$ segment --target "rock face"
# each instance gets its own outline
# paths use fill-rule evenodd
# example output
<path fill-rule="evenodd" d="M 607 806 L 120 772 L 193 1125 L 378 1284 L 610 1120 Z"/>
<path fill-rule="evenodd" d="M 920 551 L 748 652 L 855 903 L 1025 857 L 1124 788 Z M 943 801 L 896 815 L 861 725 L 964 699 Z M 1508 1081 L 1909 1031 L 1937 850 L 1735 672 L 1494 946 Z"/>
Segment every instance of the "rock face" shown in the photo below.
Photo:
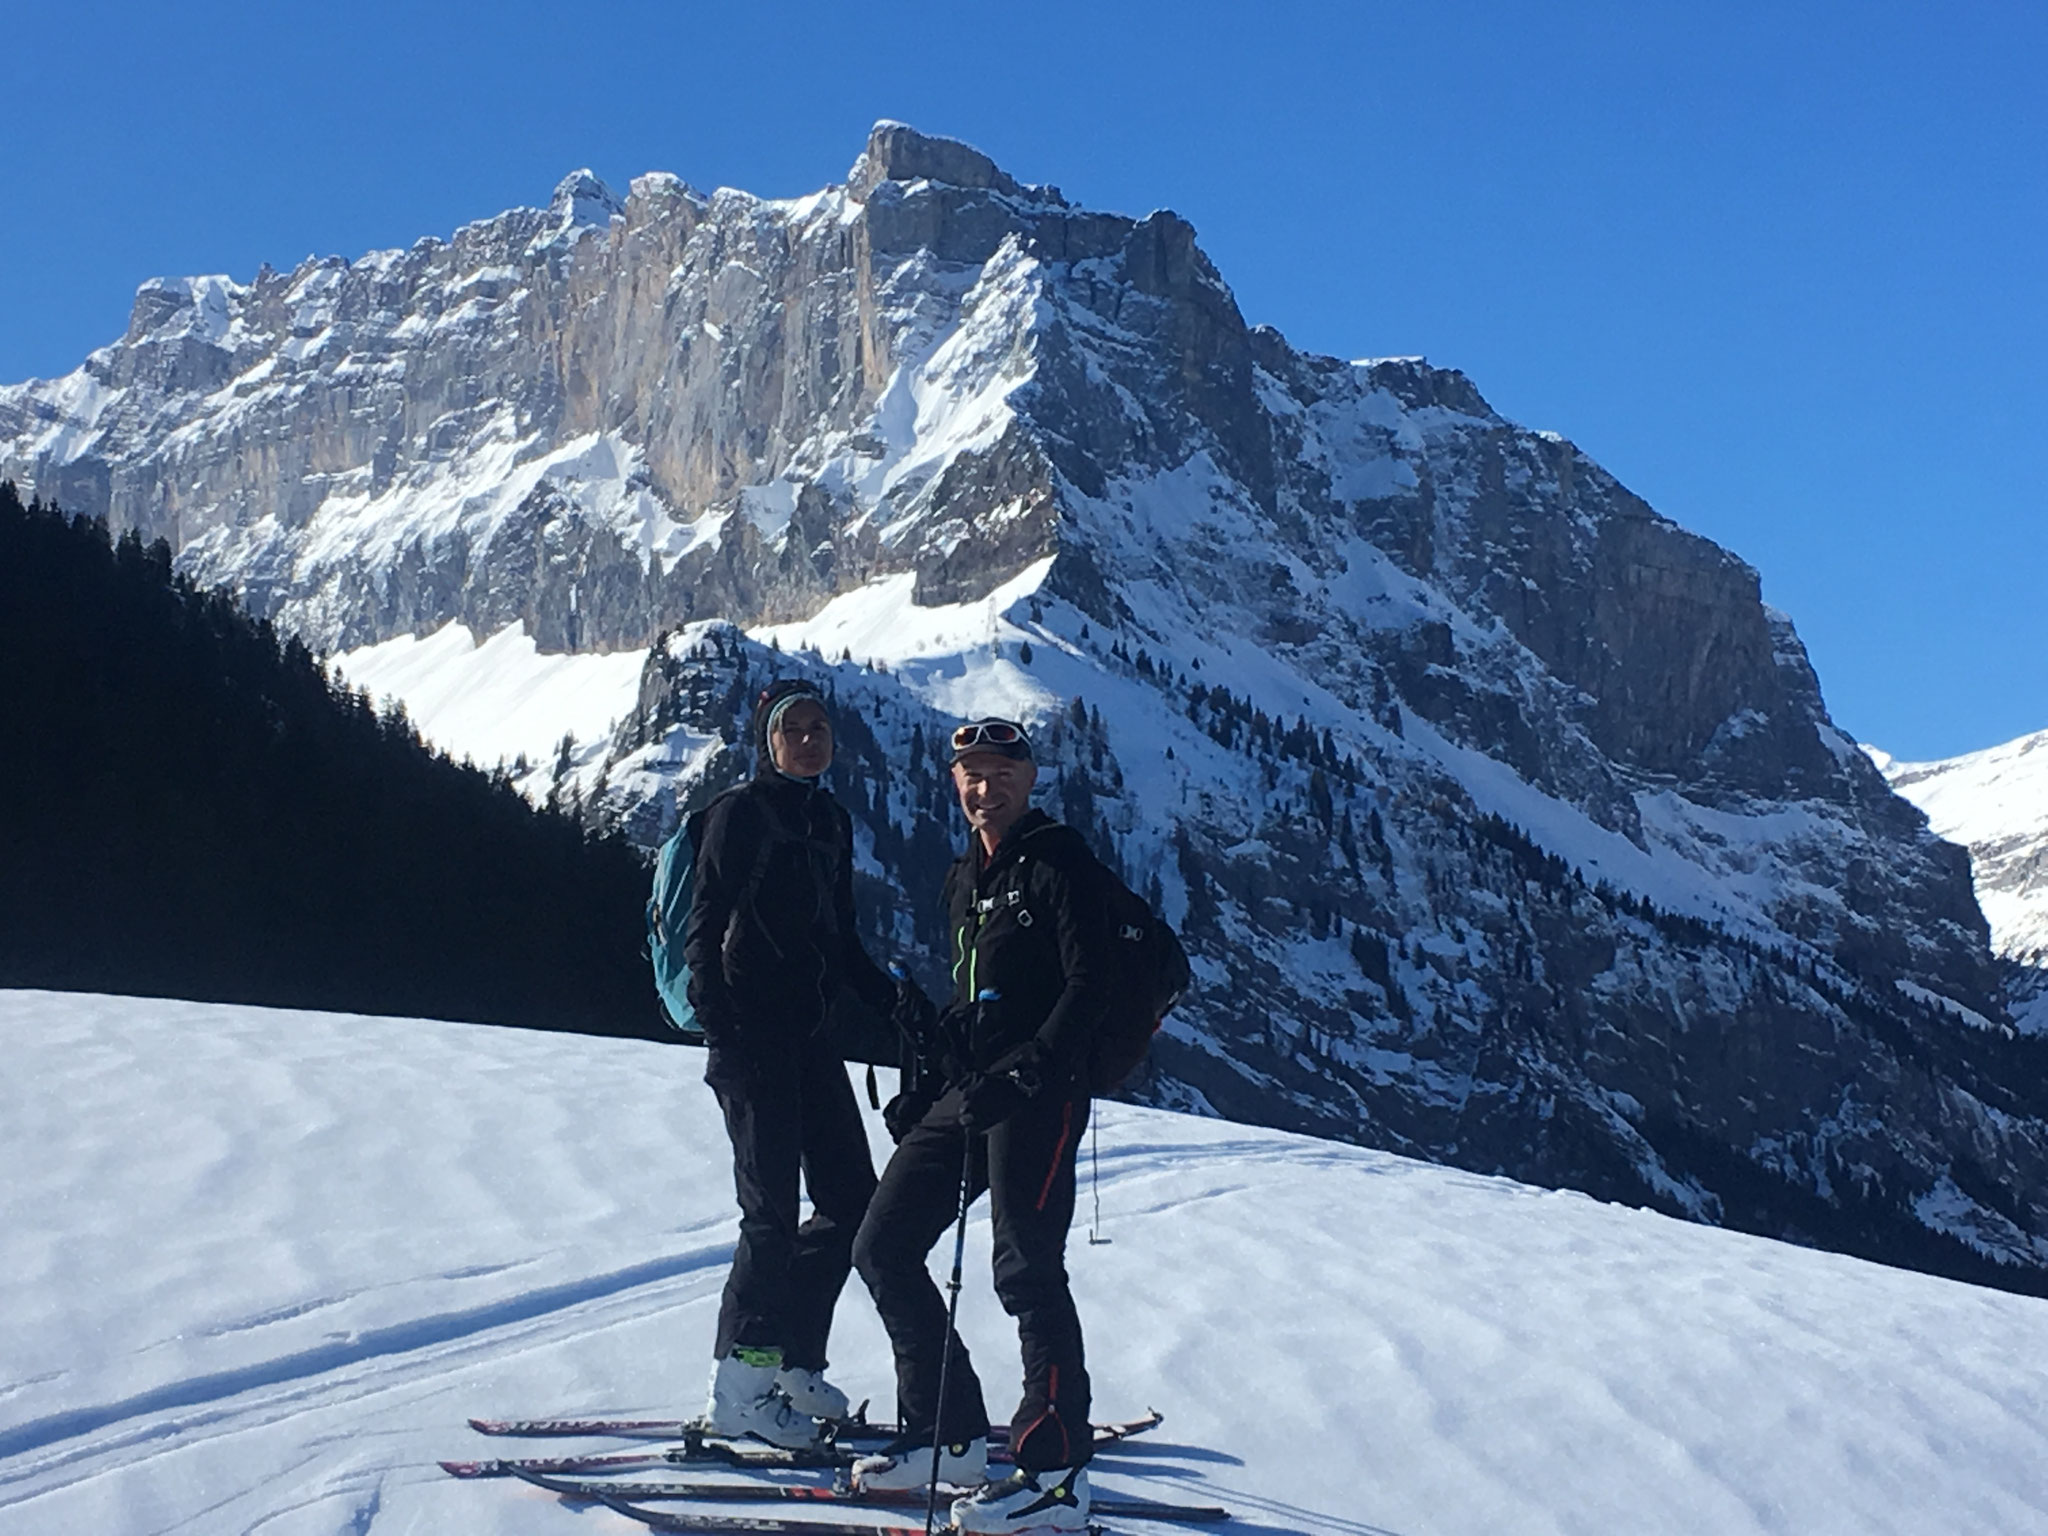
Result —
<path fill-rule="evenodd" d="M 1993 948 L 2007 968 L 2007 990 L 2016 1024 L 2030 1033 L 2048 1036 L 2048 732 L 2037 732 L 1980 752 L 1935 762 L 1904 762 L 1871 748 L 1871 755 L 1895 791 L 1923 810 L 1937 834 L 1969 849 L 1975 890 L 1990 926 Z"/>
<path fill-rule="evenodd" d="M 0 389 L 0 470 L 40 493 L 173 543 L 183 566 L 333 651 L 460 621 L 482 634 L 519 622 L 548 650 L 651 648 L 638 709 L 584 756 L 579 792 L 651 843 L 686 799 L 736 771 L 729 721 L 764 671 L 814 669 L 860 722 L 837 770 L 860 831 L 876 940 L 931 954 L 930 884 L 955 832 L 934 748 L 949 720 L 985 708 L 1028 715 L 1042 732 L 1052 808 L 1086 828 L 1187 932 L 1202 982 L 1157 1048 L 1149 1097 L 1933 1264 L 1973 1254 L 2038 1268 L 2048 1260 L 2048 1085 L 2012 1031 L 1967 863 L 1832 725 L 1792 623 L 1763 606 L 1751 568 L 1658 515 L 1568 442 L 1503 420 L 1463 375 L 1411 360 L 1340 363 L 1247 324 L 1184 220 L 1100 215 L 1012 178 L 970 147 L 880 124 L 842 187 L 779 203 L 646 175 L 622 201 L 580 172 L 552 200 L 411 248 L 278 273 L 145 284 L 127 336 L 64 379 Z"/>

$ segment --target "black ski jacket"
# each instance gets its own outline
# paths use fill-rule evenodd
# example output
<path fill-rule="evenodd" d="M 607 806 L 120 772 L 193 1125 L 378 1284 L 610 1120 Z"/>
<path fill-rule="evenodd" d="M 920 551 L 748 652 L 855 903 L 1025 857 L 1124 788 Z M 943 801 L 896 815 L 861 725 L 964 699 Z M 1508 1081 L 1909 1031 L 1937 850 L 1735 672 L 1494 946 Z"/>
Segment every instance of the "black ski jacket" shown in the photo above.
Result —
<path fill-rule="evenodd" d="M 683 939 L 691 1002 L 712 1051 L 737 1051 L 766 1066 L 821 1032 L 835 994 L 844 988 L 885 1016 L 895 999 L 894 986 L 868 956 L 857 938 L 853 915 L 851 822 L 829 791 L 766 769 L 738 791 L 722 796 L 705 812 L 694 863 L 692 904 Z"/>
<path fill-rule="evenodd" d="M 1098 1026 L 1111 1001 L 1110 929 L 1102 867 L 1077 832 L 1034 808 L 1016 823 L 993 854 L 984 858 L 978 836 L 950 869 L 944 890 L 953 950 L 951 1022 L 964 1047 L 956 1075 L 1002 1069 L 1019 1049 L 1033 1044 L 1045 1083 L 1062 1089 L 1083 1080 Z M 998 992 L 998 1001 L 977 1003 L 983 990 Z"/>

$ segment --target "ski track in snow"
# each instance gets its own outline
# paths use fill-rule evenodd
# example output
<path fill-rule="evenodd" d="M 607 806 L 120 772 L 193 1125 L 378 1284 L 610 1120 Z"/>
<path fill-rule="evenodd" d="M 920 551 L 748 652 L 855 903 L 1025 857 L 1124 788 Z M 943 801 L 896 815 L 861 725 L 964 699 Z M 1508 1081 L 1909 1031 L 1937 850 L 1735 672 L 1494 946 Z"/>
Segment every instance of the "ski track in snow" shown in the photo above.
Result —
<path fill-rule="evenodd" d="M 434 1466 L 438 1457 L 517 1453 L 464 1428 L 469 1413 L 688 1413 L 697 1406 L 732 1227 L 723 1134 L 694 1054 L 661 1046 L 465 1026 L 52 994 L 0 993 L 0 1046 L 19 1067 L 0 1087 L 0 1234 L 12 1305 L 0 1343 L 0 1531 L 31 1533 L 629 1533 L 630 1522 L 505 1482 L 457 1483 Z M 1100 1112 L 1103 1245 L 1089 1246 L 1089 1159 L 1069 1259 L 1088 1335 L 1099 1416 L 1162 1407 L 1166 1426 L 1101 1461 L 1103 1489 L 1230 1505 L 1238 1531 L 1343 1536 L 1728 1533 L 2043 1532 L 2048 1519 L 2048 1306 L 1347 1146 L 1120 1106 Z M 976 1212 L 961 1323 L 998 1415 L 1015 1385 L 1015 1335 L 989 1293 L 986 1211 Z M 889 1411 L 887 1344 L 856 1280 L 839 1310 L 833 1373 Z"/>
<path fill-rule="evenodd" d="M 479 1337 L 633 1289 L 730 1264 L 732 1244 L 722 1244 L 574 1282 L 550 1286 L 471 1309 L 422 1317 L 242 1367 L 178 1380 L 116 1402 L 63 1411 L 0 1432 L 0 1459 L 32 1452 L 141 1417 L 208 1405 L 264 1387 L 286 1387 L 353 1366 L 421 1352 L 469 1345 Z M 217 1334 L 258 1326 L 311 1309 L 286 1309 L 278 1317 L 211 1331 Z M 145 1432 L 146 1436 L 163 1433 L 159 1425 Z M 11 1479 L 0 1473 L 0 1485 Z"/>

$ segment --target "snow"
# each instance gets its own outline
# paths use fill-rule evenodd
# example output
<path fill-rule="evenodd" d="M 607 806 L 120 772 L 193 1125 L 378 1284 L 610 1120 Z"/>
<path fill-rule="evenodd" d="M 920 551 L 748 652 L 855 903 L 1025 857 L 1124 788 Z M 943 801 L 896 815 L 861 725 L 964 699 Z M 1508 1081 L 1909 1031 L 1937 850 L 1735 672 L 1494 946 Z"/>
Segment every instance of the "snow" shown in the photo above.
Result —
<path fill-rule="evenodd" d="M 856 660 L 878 657 L 894 666 L 916 659 L 965 652 L 998 640 L 1023 640 L 1029 635 L 1005 621 L 1005 611 L 1037 590 L 1051 571 L 1051 557 L 1033 563 L 979 601 L 927 606 L 914 603 L 915 573 L 891 575 L 834 598 L 816 614 L 801 622 L 757 627 L 749 633 L 760 642 L 779 644 L 784 650 L 811 649 L 833 658 L 850 648 Z"/>
<path fill-rule="evenodd" d="M 0 1237 L 12 1324 L 0 1337 L 0 1527 L 12 1532 L 164 1533 L 630 1533 L 638 1526 L 509 1484 L 450 1481 L 435 1459 L 514 1450 L 465 1429 L 469 1414 L 695 1410 L 734 1229 L 722 1129 L 694 1054 L 664 1046 L 458 1025 L 79 995 L 1 992 Z M 1111 1104 L 1099 1112 L 1103 1245 L 1069 1244 L 1101 1414 L 1162 1407 L 1167 1423 L 1149 1440 L 1097 1464 L 1099 1488 L 1231 1505 L 1243 1530 L 1335 1536 L 1550 1536 L 1551 1532 L 1831 1536 L 2048 1530 L 2048 1305 L 1313 1139 Z M 986 1208 L 973 1219 L 961 1327 L 997 1397 L 1015 1379 L 1015 1335 L 989 1294 Z M 884 1409 L 891 1380 L 884 1337 L 857 1279 L 840 1305 L 833 1374 Z"/>
<path fill-rule="evenodd" d="M 331 666 L 352 686 L 403 700 L 415 725 L 433 744 L 487 766 L 525 755 L 534 766 L 547 765 L 565 733 L 573 733 L 580 743 L 594 743 L 608 736 L 614 722 L 635 709 L 645 652 L 542 655 L 522 624 L 509 625 L 481 642 L 457 621 L 423 638 L 405 636 L 333 656 Z"/>
<path fill-rule="evenodd" d="M 2004 1027 L 1980 1013 L 1952 999 L 1903 978 L 1896 978 L 1894 984 L 1899 991 L 1921 1003 L 1949 1012 L 1975 1028 L 1996 1033 L 2005 1033 Z"/>
<path fill-rule="evenodd" d="M 186 335 L 230 351 L 242 335 L 237 308 L 250 291 L 223 274 L 189 277 L 160 277 L 147 280 L 138 288 L 138 300 L 147 293 L 172 298 L 175 306 L 148 333 L 152 338 L 168 340 Z"/>
<path fill-rule="evenodd" d="M 551 198 L 549 213 L 553 225 L 528 243 L 525 254 L 532 257 L 573 245 L 586 231 L 606 229 L 611 218 L 623 212 L 623 205 L 614 192 L 587 167 L 572 172 L 557 185 Z"/>
<path fill-rule="evenodd" d="M 1724 878 L 1674 848 L 1689 822 L 1711 819 L 1733 838 L 1764 851 L 1802 830 L 1820 831 L 1820 825 L 1807 813 L 1792 807 L 1759 817 L 1713 812 L 1674 793 L 1638 792 L 1636 800 L 1652 844 L 1641 848 L 1621 834 L 1596 826 L 1580 809 L 1537 789 L 1496 758 L 1448 740 L 1425 721 L 1413 718 L 1406 726 L 1407 739 L 1429 752 L 1484 812 L 1492 812 L 1524 830 L 1539 846 L 1564 858 L 1590 882 L 1602 881 L 1646 897 L 1663 909 L 1730 926 L 1749 926 L 1765 940 L 1776 936 L 1763 905 L 1781 889 L 1777 881 L 1768 878 L 1746 881 Z"/>
<path fill-rule="evenodd" d="M 523 432 L 512 408 L 497 404 L 468 424 L 459 416 L 442 417 L 425 435 L 429 441 L 451 438 L 456 446 L 426 459 L 396 484 L 375 493 L 357 477 L 339 481 L 323 500 L 297 556 L 301 576 L 309 577 L 328 567 L 357 561 L 374 564 L 393 563 L 410 544 L 463 531 L 478 552 L 535 491 L 546 485 L 587 518 L 622 534 L 647 568 L 659 558 L 665 567 L 700 538 L 693 526 L 676 521 L 646 480 L 643 451 L 612 432 L 585 434 L 544 452 L 539 435 Z M 479 299 L 472 299 L 436 323 L 450 326 Z"/>
<path fill-rule="evenodd" d="M 914 602 L 915 575 L 908 573 L 884 577 L 834 599 L 809 620 L 752 629 L 749 637 L 789 652 L 810 650 L 831 661 L 850 653 L 855 662 L 881 664 L 897 683 L 929 707 L 957 720 L 993 715 L 1033 724 L 1045 720 L 1088 681 L 1102 681 L 1099 674 L 1060 651 L 1058 640 L 1041 626 L 1023 624 L 1014 612 L 1042 587 L 1054 564 L 1051 557 L 1033 563 L 979 601 L 925 606 Z M 1028 666 L 1019 659 L 1023 644 L 1034 646 L 1034 663 Z"/>
<path fill-rule="evenodd" d="M 1936 828 L 1964 843 L 1985 843 L 2027 824 L 2048 825 L 2048 731 L 2042 731 L 1975 753 L 1935 762 L 1905 762 L 1880 753 L 1872 753 L 1882 771 L 1927 814 Z"/>
<path fill-rule="evenodd" d="M 25 439 L 24 456 L 47 457 L 54 464 L 69 464 L 91 450 L 99 438 L 100 425 L 110 408 L 125 399 L 126 390 L 109 387 L 93 374 L 90 366 L 84 366 L 61 378 L 38 387 L 34 382 L 0 390 L 0 404 L 35 405 L 48 424 L 41 431 Z"/>
<path fill-rule="evenodd" d="M 1894 790 L 1922 809 L 1936 834 L 1971 849 L 1979 902 L 1991 926 L 1993 945 L 2000 953 L 2036 966 L 2048 965 L 2048 730 L 1957 758 L 1925 762 L 1902 762 L 1876 749 L 1865 748 Z"/>

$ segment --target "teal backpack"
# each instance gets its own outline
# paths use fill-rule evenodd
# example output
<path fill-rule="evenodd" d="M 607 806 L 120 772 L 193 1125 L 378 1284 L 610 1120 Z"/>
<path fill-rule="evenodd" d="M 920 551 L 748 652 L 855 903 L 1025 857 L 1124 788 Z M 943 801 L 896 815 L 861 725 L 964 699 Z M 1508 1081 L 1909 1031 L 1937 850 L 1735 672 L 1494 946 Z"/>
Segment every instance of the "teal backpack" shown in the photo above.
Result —
<path fill-rule="evenodd" d="M 694 896 L 694 868 L 704 820 L 711 806 L 745 785 L 723 791 L 702 809 L 683 819 L 658 852 L 646 913 L 647 931 L 646 952 L 653 968 L 656 988 L 666 1022 L 692 1043 L 705 1043 L 688 995 L 689 970 L 684 957 L 684 938 Z M 761 852 L 736 905 L 752 900 L 765 876 L 771 854 L 780 839 L 772 833 L 762 841 Z"/>

